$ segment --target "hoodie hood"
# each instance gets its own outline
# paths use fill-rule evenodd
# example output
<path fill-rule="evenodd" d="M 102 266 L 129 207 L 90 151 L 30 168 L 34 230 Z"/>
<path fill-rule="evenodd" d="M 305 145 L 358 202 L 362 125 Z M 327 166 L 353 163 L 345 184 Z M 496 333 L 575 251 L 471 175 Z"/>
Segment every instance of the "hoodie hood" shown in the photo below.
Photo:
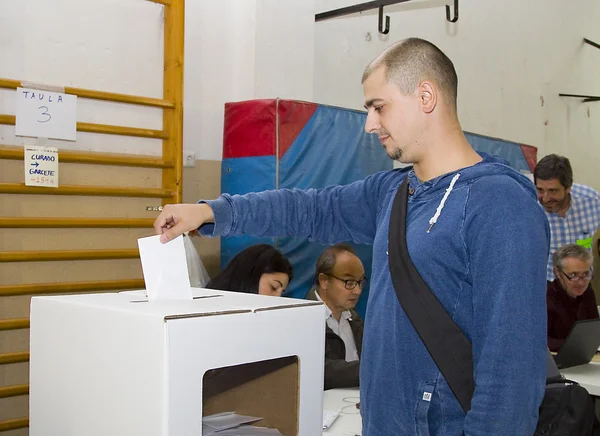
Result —
<path fill-rule="evenodd" d="M 535 187 L 529 178 L 510 167 L 504 159 L 481 152 L 477 153 L 484 159 L 475 165 L 442 175 L 426 182 L 420 182 L 415 173 L 412 166 L 408 172 L 410 187 L 414 189 L 414 201 L 426 201 L 430 199 L 434 196 L 438 196 L 441 191 L 447 190 L 451 184 L 453 189 L 475 181 L 481 177 L 493 175 L 506 175 L 517 181 L 527 193 L 537 202 L 537 196 Z M 455 179 L 454 183 L 451 182 Z"/>

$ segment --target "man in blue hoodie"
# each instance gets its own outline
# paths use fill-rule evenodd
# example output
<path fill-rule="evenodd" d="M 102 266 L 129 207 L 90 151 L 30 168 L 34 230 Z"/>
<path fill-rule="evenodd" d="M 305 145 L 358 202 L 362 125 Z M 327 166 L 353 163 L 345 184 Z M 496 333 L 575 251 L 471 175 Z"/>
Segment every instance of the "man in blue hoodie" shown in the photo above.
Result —
<path fill-rule="evenodd" d="M 302 236 L 329 244 L 350 240 L 373 245 L 372 289 L 367 308 L 360 378 L 363 436 L 429 435 L 434 436 L 484 435 L 488 436 L 533 435 L 545 386 L 546 356 L 545 269 L 548 252 L 549 230 L 532 182 L 496 158 L 476 153 L 466 140 L 457 117 L 457 76 L 452 62 L 432 43 L 413 38 L 395 43 L 368 65 L 362 78 L 367 114 L 365 130 L 377 134 L 390 158 L 414 165 L 408 168 L 378 173 L 350 185 L 306 190 L 282 190 L 231 196 L 224 193 L 219 199 L 192 205 L 167 205 L 154 224 L 164 243 L 185 231 L 198 228 L 202 235 Z M 407 218 L 407 242 L 411 259 L 429 287 L 472 343 L 475 387 L 470 411 L 465 414 L 397 301 L 389 271 L 387 251 L 391 206 L 398 187 L 407 176 L 410 182 Z"/>

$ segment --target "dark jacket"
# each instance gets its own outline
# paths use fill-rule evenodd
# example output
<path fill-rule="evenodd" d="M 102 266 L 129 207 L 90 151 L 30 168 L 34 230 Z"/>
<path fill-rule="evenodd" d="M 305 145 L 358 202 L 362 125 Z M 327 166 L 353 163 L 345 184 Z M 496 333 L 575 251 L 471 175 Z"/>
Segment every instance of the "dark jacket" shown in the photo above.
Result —
<path fill-rule="evenodd" d="M 359 387 L 359 378 L 360 360 L 348 362 L 345 359 L 346 352 L 343 340 L 326 325 L 325 340 L 325 360 L 324 383 L 324 389 L 355 387 Z M 350 310 L 352 316 L 349 321 L 356 345 L 359 357 L 361 356 L 364 324 L 356 311 Z M 307 294 L 306 299 L 318 301 L 314 286 Z"/>
<path fill-rule="evenodd" d="M 548 339 L 548 346 L 551 351 L 558 351 L 565 341 L 574 323 L 579 320 L 594 319 L 599 317 L 594 291 L 590 284 L 581 296 L 575 298 L 569 297 L 557 278 L 553 282 L 549 282 L 547 287 Z"/>

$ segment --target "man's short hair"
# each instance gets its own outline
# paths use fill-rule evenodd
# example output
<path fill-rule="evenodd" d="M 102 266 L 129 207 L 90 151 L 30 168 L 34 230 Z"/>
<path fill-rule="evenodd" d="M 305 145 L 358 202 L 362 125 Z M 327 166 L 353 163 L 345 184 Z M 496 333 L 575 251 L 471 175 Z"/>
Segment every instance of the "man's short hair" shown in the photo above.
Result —
<path fill-rule="evenodd" d="M 412 94 L 423 80 L 429 80 L 439 87 L 448 102 L 449 106 L 456 110 L 458 79 L 456 71 L 452 62 L 439 48 L 430 42 L 419 38 L 409 38 L 398 42 L 388 48 L 366 67 L 362 77 L 362 83 L 377 69 L 382 66 L 385 68 L 385 77 L 387 82 L 395 84 L 404 95 Z"/>
<path fill-rule="evenodd" d="M 568 158 L 554 154 L 550 154 L 541 159 L 537 164 L 534 170 L 534 181 L 536 184 L 538 179 L 545 180 L 557 179 L 564 188 L 570 188 L 573 183 L 573 174 L 570 162 Z"/>
<path fill-rule="evenodd" d="M 588 250 L 581 246 L 574 244 L 569 244 L 561 247 L 553 253 L 552 258 L 552 262 L 554 267 L 561 269 L 563 268 L 563 263 L 562 261 L 566 258 L 576 258 L 587 262 L 591 264 L 593 263 L 593 259 L 592 255 Z"/>
<path fill-rule="evenodd" d="M 356 253 L 352 246 L 345 244 L 337 244 L 332 246 L 331 246 L 324 250 L 319 257 L 316 264 L 315 275 L 315 283 L 318 288 L 319 282 L 319 275 L 322 273 L 327 275 L 331 274 L 336 264 L 337 254 L 344 252 L 348 252 L 356 256 Z"/>

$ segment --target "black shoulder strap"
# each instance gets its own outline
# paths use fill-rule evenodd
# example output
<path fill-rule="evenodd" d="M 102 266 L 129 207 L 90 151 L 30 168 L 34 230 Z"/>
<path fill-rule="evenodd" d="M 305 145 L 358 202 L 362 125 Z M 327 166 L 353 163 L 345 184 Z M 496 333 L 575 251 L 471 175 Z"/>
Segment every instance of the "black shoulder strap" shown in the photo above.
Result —
<path fill-rule="evenodd" d="M 408 189 L 408 176 L 399 188 L 393 203 L 389 228 L 388 250 L 389 254 L 389 267 L 394 287 L 401 306 L 465 412 L 469 411 L 474 389 L 472 347 L 469 341 L 423 280 L 410 258 L 406 242 L 406 224 Z M 422 231 L 428 231 L 425 227 Z"/>

